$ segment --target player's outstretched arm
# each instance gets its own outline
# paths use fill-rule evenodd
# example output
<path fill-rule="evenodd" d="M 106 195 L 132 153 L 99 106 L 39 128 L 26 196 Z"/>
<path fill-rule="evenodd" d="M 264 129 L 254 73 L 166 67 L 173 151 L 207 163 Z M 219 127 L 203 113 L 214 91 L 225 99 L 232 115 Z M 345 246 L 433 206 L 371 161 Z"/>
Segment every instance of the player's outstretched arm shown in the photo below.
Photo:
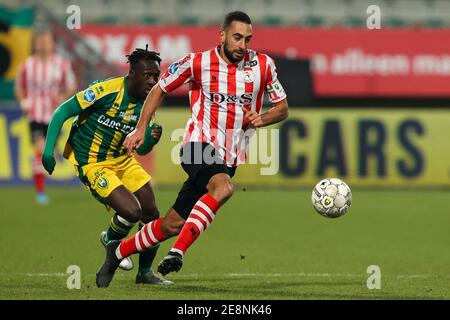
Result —
<path fill-rule="evenodd" d="M 273 107 L 266 112 L 262 114 L 258 114 L 258 113 L 254 111 L 250 111 L 246 112 L 245 116 L 252 125 L 256 127 L 261 127 L 266 126 L 280 122 L 284 120 L 288 117 L 288 107 L 287 98 L 279 102 L 274 103 Z"/>
<path fill-rule="evenodd" d="M 133 131 L 129 133 L 123 143 L 123 146 L 128 150 L 128 154 L 132 153 L 134 149 L 138 149 L 144 141 L 145 132 L 151 118 L 154 113 L 164 99 L 165 93 L 157 83 L 149 93 L 143 105 L 138 123 L 136 127 Z"/>
<path fill-rule="evenodd" d="M 54 157 L 54 150 L 59 133 L 65 121 L 71 117 L 79 114 L 82 110 L 74 96 L 60 105 L 55 111 L 49 124 L 45 145 L 44 151 L 42 157 L 42 163 L 44 167 L 49 174 L 53 174 L 52 173 L 56 164 Z"/>

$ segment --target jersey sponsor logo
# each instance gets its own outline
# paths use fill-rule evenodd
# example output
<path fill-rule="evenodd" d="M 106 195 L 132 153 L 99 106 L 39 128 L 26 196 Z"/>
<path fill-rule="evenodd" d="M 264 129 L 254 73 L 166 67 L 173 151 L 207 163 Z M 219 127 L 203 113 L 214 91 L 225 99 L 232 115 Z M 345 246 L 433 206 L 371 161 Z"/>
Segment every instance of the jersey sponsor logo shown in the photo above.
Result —
<path fill-rule="evenodd" d="M 171 64 L 168 69 L 168 73 L 172 75 L 178 70 L 179 66 L 179 62 L 174 62 L 176 63 Z"/>
<path fill-rule="evenodd" d="M 83 97 L 85 101 L 90 103 L 94 101 L 96 97 L 94 90 L 90 89 L 84 90 Z"/>
<path fill-rule="evenodd" d="M 113 130 L 122 132 L 123 134 L 127 134 L 131 132 L 135 128 L 133 125 L 125 124 L 112 118 L 110 118 L 104 115 L 100 115 L 97 120 L 98 123 L 108 128 L 113 129 Z"/>
<path fill-rule="evenodd" d="M 244 67 L 253 67 L 257 65 L 258 63 L 258 61 L 254 60 L 250 61 L 245 62 Z"/>
<path fill-rule="evenodd" d="M 210 96 L 206 95 L 211 102 L 218 104 L 225 103 L 223 102 L 230 103 L 235 103 L 248 104 L 252 103 L 253 97 L 253 93 L 245 93 L 239 96 L 233 95 L 227 95 L 220 93 L 212 92 L 208 95 Z"/>
<path fill-rule="evenodd" d="M 138 115 L 134 115 L 125 113 L 126 112 L 121 111 L 119 114 L 119 117 L 126 120 L 127 121 L 137 121 L 138 119 Z"/>

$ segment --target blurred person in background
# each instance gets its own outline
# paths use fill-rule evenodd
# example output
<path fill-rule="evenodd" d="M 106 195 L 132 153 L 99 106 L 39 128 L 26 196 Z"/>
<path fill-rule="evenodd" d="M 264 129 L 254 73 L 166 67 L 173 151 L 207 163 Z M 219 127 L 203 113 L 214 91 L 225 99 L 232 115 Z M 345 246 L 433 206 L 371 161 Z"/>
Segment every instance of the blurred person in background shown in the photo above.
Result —
<path fill-rule="evenodd" d="M 33 175 L 33 180 L 36 192 L 36 201 L 40 204 L 46 204 L 49 200 L 45 190 L 45 173 L 41 163 L 41 157 L 44 147 L 49 122 L 55 110 L 61 103 L 74 94 L 76 87 L 76 80 L 70 62 L 58 55 L 55 51 L 55 42 L 52 34 L 48 29 L 36 32 L 34 39 L 34 52 L 21 66 L 17 75 L 15 86 L 15 93 L 23 114 L 27 117 L 30 124 L 31 138 L 34 150 L 34 154 L 32 167 Z"/>

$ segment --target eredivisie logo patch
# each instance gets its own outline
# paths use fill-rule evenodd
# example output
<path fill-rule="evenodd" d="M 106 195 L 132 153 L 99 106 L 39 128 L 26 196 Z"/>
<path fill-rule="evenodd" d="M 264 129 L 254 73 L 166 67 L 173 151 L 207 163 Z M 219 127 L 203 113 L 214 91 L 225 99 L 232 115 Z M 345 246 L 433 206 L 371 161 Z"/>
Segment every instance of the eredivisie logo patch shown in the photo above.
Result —
<path fill-rule="evenodd" d="M 84 91 L 83 96 L 84 100 L 89 103 L 94 101 L 96 97 L 94 90 L 90 89 L 88 89 Z"/>
<path fill-rule="evenodd" d="M 168 69 L 168 73 L 172 75 L 177 71 L 179 67 L 179 63 L 177 62 L 176 62 L 171 65 L 170 66 Z"/>

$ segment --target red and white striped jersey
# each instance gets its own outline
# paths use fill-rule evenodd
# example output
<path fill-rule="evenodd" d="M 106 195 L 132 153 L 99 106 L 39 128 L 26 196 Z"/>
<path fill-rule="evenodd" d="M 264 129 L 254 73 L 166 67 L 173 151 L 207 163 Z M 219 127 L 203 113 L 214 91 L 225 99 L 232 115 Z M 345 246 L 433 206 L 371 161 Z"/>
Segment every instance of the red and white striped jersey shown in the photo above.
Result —
<path fill-rule="evenodd" d="M 20 87 L 24 93 L 30 105 L 30 111 L 29 115 L 30 121 L 42 123 L 49 123 L 55 110 L 62 101 L 59 101 L 59 96 L 64 93 L 69 88 L 73 88 L 76 86 L 74 73 L 69 62 L 56 54 L 54 54 L 44 62 L 35 55 L 29 57 L 22 65 L 18 73 L 15 85 Z"/>
<path fill-rule="evenodd" d="M 245 162 L 245 156 L 248 144 L 245 133 L 250 127 L 244 117 L 244 112 L 252 110 L 260 113 L 262 108 L 264 91 L 268 94 L 269 100 L 274 103 L 287 99 L 285 92 L 277 77 L 276 68 L 273 60 L 267 55 L 248 50 L 243 60 L 237 64 L 229 64 L 222 59 L 219 52 L 220 46 L 208 51 L 189 54 L 182 59 L 173 63 L 161 77 L 159 85 L 164 92 L 170 92 L 188 82 L 190 86 L 189 93 L 191 116 L 186 125 L 183 143 L 190 142 L 206 142 L 215 146 L 221 157 L 229 167 Z"/>

